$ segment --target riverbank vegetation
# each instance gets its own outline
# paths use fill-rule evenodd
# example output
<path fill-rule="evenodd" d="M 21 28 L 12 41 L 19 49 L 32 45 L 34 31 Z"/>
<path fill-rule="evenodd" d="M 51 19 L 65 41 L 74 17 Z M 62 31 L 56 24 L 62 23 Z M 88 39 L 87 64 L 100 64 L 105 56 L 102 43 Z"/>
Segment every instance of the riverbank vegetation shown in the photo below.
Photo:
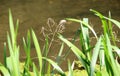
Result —
<path fill-rule="evenodd" d="M 113 32 L 113 24 L 117 26 L 116 27 L 120 28 L 120 22 L 117 21 L 111 18 L 111 14 L 109 12 L 109 17 L 104 16 L 100 13 L 96 11 L 91 9 L 90 11 L 94 13 L 95 15 L 99 17 L 102 24 L 103 32 L 102 34 L 98 36 L 93 28 L 89 25 L 88 18 L 85 18 L 82 20 L 70 18 L 66 18 L 66 21 L 71 21 L 80 23 L 80 27 L 77 31 L 76 33 L 79 38 L 79 41 L 81 49 L 79 49 L 71 42 L 65 38 L 60 34 L 64 28 L 61 24 L 57 26 L 56 25 L 55 31 L 52 31 L 52 29 L 48 29 L 52 32 L 50 37 L 52 37 L 50 41 L 49 36 L 48 34 L 44 34 L 45 40 L 45 44 L 43 49 L 42 50 L 40 46 L 38 40 L 35 33 L 33 29 L 29 30 L 27 34 L 27 38 L 23 38 L 24 52 L 25 50 L 26 56 L 26 60 L 23 62 L 21 62 L 19 57 L 20 55 L 20 51 L 19 47 L 20 47 L 17 43 L 17 37 L 19 22 L 19 20 L 17 20 L 15 28 L 14 27 L 11 11 L 9 9 L 9 19 L 10 33 L 7 33 L 7 41 L 8 42 L 4 43 L 4 53 L 3 51 L 4 57 L 4 64 L 0 63 L 0 75 L 3 76 L 119 76 L 120 74 L 120 63 L 119 65 L 120 50 L 116 43 L 116 39 Z M 68 71 L 64 72 L 60 66 L 61 62 L 62 63 L 61 59 L 60 59 L 63 52 L 63 49 L 65 44 L 69 46 L 70 50 L 68 50 L 67 54 L 66 52 L 64 57 L 66 57 L 69 53 L 69 51 L 72 51 L 78 59 L 78 61 L 73 61 L 71 64 L 70 60 L 65 60 L 68 61 Z M 56 61 L 51 60 L 53 59 L 48 58 L 48 55 L 51 45 L 55 39 L 55 36 L 58 36 L 58 38 L 62 44 L 61 45 L 61 49 L 60 47 L 59 53 L 56 57 Z M 36 50 L 38 62 L 38 65 L 35 64 L 35 62 L 33 62 L 30 56 L 31 50 L 31 41 L 32 39 Z M 96 44 L 94 45 L 90 43 L 90 39 L 91 41 L 89 34 L 90 30 L 92 32 L 95 38 Z M 6 54 L 8 51 L 5 49 L 9 48 L 9 52 L 10 54 L 8 58 Z M 74 67 L 76 64 L 78 68 L 79 66 L 79 69 L 74 69 Z M 76 38 L 73 39 L 73 40 L 74 41 Z M 53 68 L 50 67 L 52 66 Z"/>

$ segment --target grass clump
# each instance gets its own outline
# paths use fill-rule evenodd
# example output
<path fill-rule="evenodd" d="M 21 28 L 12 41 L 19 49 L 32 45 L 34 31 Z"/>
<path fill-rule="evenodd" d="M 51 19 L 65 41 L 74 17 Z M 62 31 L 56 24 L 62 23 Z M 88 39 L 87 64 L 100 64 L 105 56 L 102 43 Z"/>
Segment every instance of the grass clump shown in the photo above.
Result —
<path fill-rule="evenodd" d="M 98 39 L 98 37 L 95 31 L 93 30 L 85 19 L 83 21 L 81 20 L 69 18 L 66 19 L 71 21 L 78 22 L 82 25 L 81 26 L 80 35 L 79 35 L 82 47 L 81 46 L 82 50 L 78 49 L 76 46 L 60 35 L 59 34 L 59 38 L 69 46 L 73 52 L 77 57 L 80 61 L 83 66 L 87 72 L 88 76 L 119 76 L 120 70 L 118 67 L 119 66 L 118 62 L 115 58 L 113 51 L 114 51 L 113 48 L 114 50 L 113 46 L 117 47 L 116 45 L 114 35 L 113 37 L 112 27 L 111 23 L 113 23 L 117 26 L 119 27 L 120 25 L 120 23 L 117 21 L 108 17 L 103 16 L 103 15 L 96 11 L 91 9 L 91 11 L 95 13 L 100 19 L 102 23 L 103 29 L 103 33 Z M 89 42 L 90 42 L 89 39 L 90 41 L 88 30 L 89 28 L 93 33 L 96 38 L 97 41 L 96 44 L 93 49 L 90 48 L 92 48 Z M 99 69 L 96 69 L 96 65 L 99 65 Z M 98 60 L 101 63 L 97 64 Z M 111 42 L 112 40 L 114 44 L 111 44 Z M 116 56 L 119 56 L 119 53 L 117 53 L 118 55 Z M 104 73 L 103 71 L 102 67 L 103 69 L 104 67 Z M 118 50 L 116 52 L 120 50 L 118 48 Z"/>
<path fill-rule="evenodd" d="M 64 75 L 64 73 L 60 67 L 59 67 L 57 63 L 48 58 L 45 58 L 48 56 L 46 55 L 45 54 L 43 58 L 42 54 L 41 49 L 36 36 L 33 30 L 30 32 L 29 30 L 27 35 L 27 39 L 26 41 L 24 37 L 23 40 L 23 42 L 26 55 L 26 60 L 23 62 L 22 63 L 19 59 L 19 46 L 17 44 L 17 38 L 18 22 L 19 22 L 17 19 L 16 28 L 14 28 L 14 26 L 11 12 L 9 9 L 9 20 L 10 32 L 10 36 L 8 32 L 7 37 L 8 48 L 10 53 L 10 55 L 8 58 L 6 55 L 7 50 L 6 52 L 7 47 L 5 42 L 4 49 L 4 63 L 5 65 L 0 64 L 0 71 L 2 72 L 1 75 L 6 76 L 43 76 L 48 75 L 50 76 L 51 74 L 51 69 L 47 70 L 49 71 L 46 73 L 44 71 L 45 67 L 43 63 L 43 59 L 44 60 L 48 62 L 53 66 L 55 70 L 57 70 L 59 74 Z M 32 38 L 34 43 L 37 55 L 37 56 L 39 63 L 39 67 L 38 69 L 33 61 L 32 63 L 32 60 L 30 56 L 31 44 L 31 38 L 30 38 L 31 36 L 30 35 L 32 34 Z M 30 67 L 34 67 L 31 69 L 34 71 L 29 70 L 32 68 Z M 48 44 L 46 44 L 46 47 L 48 47 Z M 48 43 L 48 41 L 45 42 Z M 44 50 L 47 51 L 49 50 Z M 50 68 L 50 66 L 48 67 L 49 68 Z"/>
<path fill-rule="evenodd" d="M 11 34 L 7 33 L 7 42 L 10 55 L 8 58 L 6 55 L 7 50 L 6 52 L 7 47 L 5 42 L 4 45 L 4 65 L 0 63 L 0 69 L 1 75 L 6 76 L 119 76 L 120 74 L 120 68 L 119 70 L 120 64 L 118 63 L 118 59 L 120 55 L 119 51 L 120 51 L 116 44 L 116 40 L 113 33 L 112 24 L 113 22 L 119 29 L 120 27 L 120 22 L 116 21 L 117 20 L 112 19 L 110 14 L 109 12 L 109 17 L 104 16 L 100 13 L 96 11 L 91 9 L 90 11 L 91 11 L 100 18 L 102 24 L 103 30 L 103 34 L 102 34 L 99 36 L 98 37 L 94 29 L 89 25 L 88 18 L 83 18 L 85 19 L 81 20 L 70 18 L 66 18 L 66 20 L 71 21 L 78 22 L 80 23 L 80 27 L 76 33 L 77 33 L 73 39 L 73 41 L 71 43 L 70 41 L 69 41 L 61 35 L 60 34 L 64 29 L 63 23 L 67 21 L 64 20 L 56 26 L 52 20 L 53 19 L 49 19 L 48 22 L 48 29 L 44 29 L 46 28 L 42 27 L 42 33 L 45 39 L 45 44 L 42 50 L 41 49 L 35 33 L 33 30 L 28 31 L 27 35 L 27 39 L 23 38 L 23 42 L 24 48 L 26 55 L 26 59 L 24 62 L 24 63 L 19 60 L 20 50 L 18 45 L 17 44 L 17 37 L 18 25 L 19 21 L 17 20 L 16 24 L 16 28 L 14 28 L 14 26 L 11 12 L 9 9 L 9 19 L 10 33 Z M 65 72 L 60 68 L 60 65 L 62 61 L 59 61 L 61 58 L 64 46 L 64 43 L 68 45 L 70 49 L 68 51 L 63 58 L 67 58 L 66 57 L 69 53 L 69 51 L 72 51 L 78 59 L 78 61 L 73 61 L 72 65 L 69 59 L 68 61 L 68 70 L 69 71 Z M 53 43 L 53 41 L 57 41 L 56 38 L 57 35 L 58 37 L 62 42 L 61 49 L 60 47 L 59 54 L 56 56 L 56 60 L 54 61 L 48 58 L 48 54 Z M 35 62 L 33 62 L 30 56 L 31 48 L 31 35 L 33 40 L 37 55 L 38 63 L 38 68 L 35 64 Z M 72 43 L 73 42 L 74 42 L 76 35 L 79 36 L 80 41 L 81 49 L 79 49 Z M 90 40 L 89 31 L 92 31 L 93 35 L 94 35 L 96 40 L 96 44 L 94 45 L 92 44 L 91 46 Z M 75 69 L 75 66 L 76 64 L 78 69 Z M 51 66 L 52 64 L 53 68 L 52 70 Z M 49 22 L 51 21 L 52 23 Z M 54 29 L 52 28 L 55 27 Z M 43 54 L 42 52 L 43 49 Z"/>

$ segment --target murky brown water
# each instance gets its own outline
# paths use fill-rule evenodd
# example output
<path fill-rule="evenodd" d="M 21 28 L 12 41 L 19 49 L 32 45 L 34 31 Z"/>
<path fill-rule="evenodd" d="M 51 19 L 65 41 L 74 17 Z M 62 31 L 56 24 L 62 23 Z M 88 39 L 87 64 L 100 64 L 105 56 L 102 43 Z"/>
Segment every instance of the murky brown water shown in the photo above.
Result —
<path fill-rule="evenodd" d="M 112 12 L 112 17 L 117 20 L 120 21 L 120 1 L 118 0 L 81 0 L 0 0 L 0 49 L 1 47 L 0 54 L 0 62 L 2 61 L 3 63 L 3 44 L 6 40 L 6 32 L 9 31 L 8 20 L 8 9 L 11 8 L 14 19 L 14 20 L 19 19 L 20 21 L 19 31 L 18 36 L 18 43 L 20 44 L 21 48 L 21 58 L 24 57 L 23 47 L 22 38 L 24 36 L 26 36 L 27 30 L 33 28 L 37 34 L 39 41 L 41 36 L 40 35 L 41 27 L 47 25 L 46 23 L 48 18 L 50 17 L 54 19 L 55 19 L 56 22 L 60 22 L 58 21 L 67 17 L 79 18 L 88 17 L 90 20 L 90 24 L 91 22 L 97 32 L 99 33 L 101 31 L 100 26 L 101 28 L 101 24 L 98 18 L 92 14 L 89 10 L 91 8 L 97 10 L 101 12 L 105 15 L 107 16 L 109 10 L 110 11 Z M 72 37 L 75 33 L 75 32 L 79 26 L 79 24 L 69 23 L 71 24 L 66 24 L 66 28 L 64 34 L 67 37 Z M 53 52 L 49 54 L 51 55 L 49 56 L 55 55 L 59 52 L 58 51 L 56 48 L 56 46 L 59 50 L 58 45 L 57 45 L 53 47 L 51 51 Z M 32 57 L 35 57 L 35 50 L 36 49 L 32 48 Z M 71 56 L 67 58 L 72 58 L 73 61 L 74 59 L 74 55 L 72 54 L 69 55 Z M 117 30 L 116 27 L 115 30 Z M 66 66 L 65 63 L 64 65 Z M 120 35 L 119 33 L 118 35 Z"/>

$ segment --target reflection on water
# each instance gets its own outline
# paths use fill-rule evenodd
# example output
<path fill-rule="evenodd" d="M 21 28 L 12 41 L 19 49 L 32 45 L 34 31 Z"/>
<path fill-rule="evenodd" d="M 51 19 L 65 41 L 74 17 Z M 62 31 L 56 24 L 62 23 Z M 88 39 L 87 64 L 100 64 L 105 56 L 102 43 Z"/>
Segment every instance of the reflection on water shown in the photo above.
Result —
<path fill-rule="evenodd" d="M 104 0 L 106 1 L 98 0 L 62 0 L 0 0 L 0 49 L 1 47 L 0 53 L 0 61 L 3 61 L 3 44 L 6 40 L 6 31 L 9 31 L 8 20 L 8 11 L 9 7 L 12 11 L 12 13 L 14 18 L 14 22 L 17 18 L 20 20 L 20 23 L 18 37 L 18 42 L 21 46 L 21 55 L 24 56 L 24 53 L 22 47 L 22 37 L 27 35 L 26 34 L 27 30 L 31 28 L 32 27 L 35 31 L 37 35 L 39 40 L 41 28 L 42 26 L 46 26 L 47 25 L 46 22 L 49 17 L 53 18 L 57 22 L 60 20 L 65 18 L 68 17 L 80 18 L 87 17 L 89 18 L 92 24 L 96 30 L 98 32 L 102 30 L 98 27 L 101 27 L 101 23 L 97 20 L 99 19 L 93 15 L 94 14 L 89 11 L 90 8 L 95 9 L 101 12 L 105 15 L 107 16 L 108 11 L 111 11 L 112 13 L 112 17 L 120 21 L 120 2 L 117 0 Z M 72 23 L 70 24 L 66 24 L 66 29 L 64 35 L 67 37 L 72 37 L 75 32 L 79 26 L 79 24 L 76 24 Z M 56 55 L 58 49 L 55 48 L 57 47 L 56 43 L 54 47 L 52 47 L 52 51 L 54 51 L 49 55 Z M 35 54 L 34 48 L 32 48 L 32 49 L 32 55 L 34 58 Z"/>

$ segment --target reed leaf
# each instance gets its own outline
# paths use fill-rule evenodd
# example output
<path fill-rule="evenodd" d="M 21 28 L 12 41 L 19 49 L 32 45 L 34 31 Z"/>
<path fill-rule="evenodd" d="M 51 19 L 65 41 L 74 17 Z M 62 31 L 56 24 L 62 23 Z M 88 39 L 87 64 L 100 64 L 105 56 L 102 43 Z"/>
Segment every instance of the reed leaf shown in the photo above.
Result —
<path fill-rule="evenodd" d="M 88 51 L 89 47 L 90 48 L 89 42 L 90 38 L 89 40 L 89 34 L 88 27 L 87 27 L 81 23 L 81 27 L 82 33 L 81 31 L 82 35 L 81 37 L 80 35 L 81 40 L 83 40 L 81 44 L 82 44 L 83 48 L 83 50 L 89 61 L 90 59 L 91 61 L 91 51 Z M 87 23 L 88 25 L 88 18 L 83 18 L 83 21 Z"/>
<path fill-rule="evenodd" d="M 96 38 L 97 39 L 98 39 L 97 35 L 94 29 L 87 23 L 83 21 L 76 19 L 70 18 L 66 18 L 66 20 L 77 22 L 81 23 L 90 29 Z"/>
<path fill-rule="evenodd" d="M 7 67 L 6 58 L 7 60 L 7 55 L 6 51 L 7 47 L 5 42 L 4 45 L 4 66 Z"/>
<path fill-rule="evenodd" d="M 87 61 L 87 59 L 85 55 L 84 55 L 80 49 L 79 49 L 74 45 L 66 39 L 64 38 L 60 35 L 59 36 L 60 41 L 61 40 L 68 45 L 73 52 L 81 62 L 84 67 L 88 72 L 89 74 L 88 66 L 89 68 L 88 64 L 89 65 L 86 61 Z"/>
<path fill-rule="evenodd" d="M 11 68 L 9 68 L 12 75 L 13 73 L 13 76 L 18 76 L 19 72 L 18 74 L 18 68 L 19 70 L 17 63 L 18 65 L 18 61 L 16 56 L 15 58 L 15 53 L 13 52 L 13 48 L 12 48 L 10 39 L 9 34 L 7 38 L 8 42 L 8 47 L 10 52 L 10 56 L 8 61 L 7 59 L 7 67 L 9 67 L 11 66 Z M 8 64 L 9 64 L 9 65 L 8 66 Z"/>
<path fill-rule="evenodd" d="M 104 16 L 104 18 L 112 22 L 119 28 L 120 28 L 120 22 L 116 20 L 109 18 Z"/>
<path fill-rule="evenodd" d="M 11 76 L 8 70 L 9 69 L 6 69 L 0 62 L 0 71 L 2 72 L 3 76 Z M 1 74 L 0 76 L 2 76 Z"/>
<path fill-rule="evenodd" d="M 90 76 L 94 76 L 94 72 L 97 60 L 99 53 L 101 45 L 101 36 L 95 46 L 95 47 L 93 51 L 91 63 L 90 67 L 91 71 L 91 72 Z"/>
<path fill-rule="evenodd" d="M 40 68 L 39 76 L 41 76 L 42 72 L 42 56 L 40 47 L 36 36 L 33 30 L 32 31 L 32 36 L 33 40 L 36 50 L 39 63 L 39 70 Z"/>
<path fill-rule="evenodd" d="M 106 56 L 107 54 L 110 58 L 110 62 L 112 69 L 112 70 L 114 74 L 114 76 L 119 76 L 120 74 L 119 70 L 117 69 L 119 69 L 116 65 L 114 57 L 113 58 L 112 47 L 110 41 L 107 34 L 106 35 L 106 40 L 107 38 L 106 45 L 108 50 L 105 51 L 107 51 Z"/>
<path fill-rule="evenodd" d="M 69 59 L 68 62 L 68 67 L 69 71 L 68 72 L 68 76 L 73 76 L 73 70 Z"/>
<path fill-rule="evenodd" d="M 10 32 L 11 36 L 12 46 L 14 49 L 15 42 L 16 38 L 15 40 L 15 33 L 13 20 L 10 8 L 9 11 L 9 20 Z"/>
<path fill-rule="evenodd" d="M 43 57 L 43 59 L 49 62 L 62 76 L 66 76 L 65 75 L 62 69 L 59 67 L 57 63 L 56 63 L 50 59 Z"/>
<path fill-rule="evenodd" d="M 49 46 L 48 36 L 46 36 L 45 39 L 45 44 L 43 50 L 43 54 L 42 52 L 43 57 L 47 57 L 49 52 L 48 48 Z M 46 74 L 45 73 L 47 67 L 47 63 L 44 59 L 43 61 L 42 70 L 42 74 Z M 48 68 L 49 68 L 49 67 L 48 66 Z"/>
<path fill-rule="evenodd" d="M 113 29 L 112 22 L 109 20 L 108 19 L 109 29 L 110 35 L 112 39 L 114 45 L 116 45 L 114 33 L 113 35 Z M 109 10 L 109 18 L 112 19 L 111 16 L 111 12 Z"/>
<path fill-rule="evenodd" d="M 116 52 L 120 58 L 120 49 L 116 46 L 112 46 L 113 52 Z"/>
<path fill-rule="evenodd" d="M 107 32 L 109 35 L 108 25 L 107 21 L 102 14 L 96 11 L 97 10 L 90 9 L 90 11 L 94 12 L 96 16 L 98 16 L 100 19 L 101 20 L 104 32 L 104 36 Z"/>
<path fill-rule="evenodd" d="M 39 73 L 37 68 L 33 62 L 33 70 L 34 76 L 39 76 Z"/>

